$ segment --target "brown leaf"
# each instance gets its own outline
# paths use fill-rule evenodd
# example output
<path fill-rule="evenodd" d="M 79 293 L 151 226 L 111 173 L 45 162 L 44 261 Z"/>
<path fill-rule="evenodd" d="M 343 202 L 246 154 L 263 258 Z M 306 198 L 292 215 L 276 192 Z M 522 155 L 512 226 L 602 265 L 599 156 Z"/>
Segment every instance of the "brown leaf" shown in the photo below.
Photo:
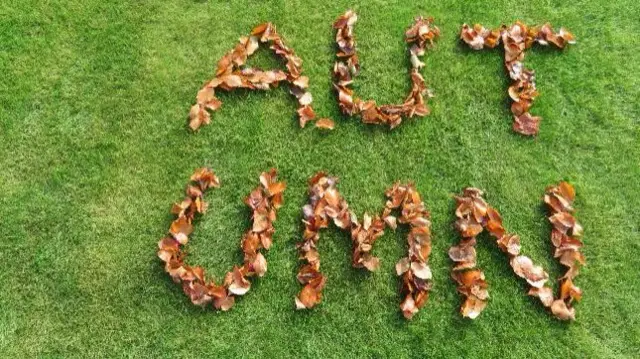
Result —
<path fill-rule="evenodd" d="M 269 220 L 268 215 L 265 213 L 259 212 L 255 212 L 254 214 L 252 231 L 258 233 L 262 232 L 270 228 L 271 224 Z"/>
<path fill-rule="evenodd" d="M 420 262 L 412 262 L 411 265 L 411 271 L 412 269 L 414 275 L 418 278 L 428 280 L 432 279 L 432 273 L 430 268 L 427 264 Z"/>
<path fill-rule="evenodd" d="M 516 117 L 513 126 L 514 131 L 527 136 L 532 136 L 537 134 L 539 130 L 539 126 L 541 118 L 537 116 L 533 116 L 528 112 Z"/>
<path fill-rule="evenodd" d="M 563 280 L 560 287 L 560 298 L 566 302 L 570 302 L 574 300 L 581 300 L 582 296 L 582 290 L 574 285 L 572 279 L 568 278 Z"/>
<path fill-rule="evenodd" d="M 387 215 L 389 216 L 384 217 L 384 220 L 386 224 L 394 230 L 397 228 L 397 220 L 395 216 Z"/>
<path fill-rule="evenodd" d="M 296 309 L 309 309 L 320 303 L 322 297 L 319 291 L 317 291 L 312 285 L 308 284 L 303 287 L 303 288 L 299 295 L 295 298 L 296 300 Z"/>
<path fill-rule="evenodd" d="M 286 184 L 283 182 L 274 182 L 276 183 L 271 183 L 269 184 L 267 189 L 270 196 L 273 196 L 282 193 L 286 188 Z"/>
<path fill-rule="evenodd" d="M 528 295 L 538 297 L 542 303 L 545 307 L 549 307 L 553 304 L 554 298 L 552 289 L 548 287 L 540 287 L 542 288 L 531 287 L 528 293 Z"/>
<path fill-rule="evenodd" d="M 208 168 L 198 168 L 195 172 L 191 177 L 191 181 L 197 182 L 201 190 L 204 191 L 212 187 L 216 187 L 216 188 L 220 187 L 220 183 L 218 178 L 212 170 Z"/>
<path fill-rule="evenodd" d="M 548 279 L 548 274 L 539 266 L 535 266 L 530 258 L 525 256 L 520 255 L 512 258 L 511 265 L 515 273 L 520 277 L 526 279 L 529 284 L 533 287 L 542 288 Z"/>
<path fill-rule="evenodd" d="M 521 248 L 519 235 L 508 234 L 501 237 L 497 242 L 498 246 L 505 252 L 512 256 L 516 256 L 519 255 Z"/>
<path fill-rule="evenodd" d="M 395 265 L 397 275 L 399 276 L 408 271 L 411 267 L 411 265 L 410 258 L 406 257 L 403 258 L 397 262 L 396 267 Z"/>
<path fill-rule="evenodd" d="M 192 130 L 196 130 L 203 124 L 210 124 L 210 115 L 201 105 L 197 104 L 192 107 L 189 114 L 190 120 L 189 125 Z"/>
<path fill-rule="evenodd" d="M 474 296 L 470 296 L 466 298 L 466 299 L 461 308 L 461 313 L 463 317 L 467 317 L 471 319 L 476 319 L 485 308 L 488 301 L 479 299 Z"/>
<path fill-rule="evenodd" d="M 235 302 L 235 300 L 234 296 L 224 296 L 226 297 L 218 298 L 214 298 L 214 307 L 219 310 L 226 311 L 230 310 L 233 306 Z"/>
<path fill-rule="evenodd" d="M 244 275 L 240 271 L 239 267 L 234 267 L 231 278 L 232 278 L 232 282 L 228 286 L 228 291 L 233 294 L 240 296 L 246 294 L 249 290 L 251 286 L 251 283 L 245 279 Z"/>
<path fill-rule="evenodd" d="M 466 245 L 468 246 L 454 246 L 449 249 L 448 253 L 450 258 L 455 262 L 471 262 L 475 263 L 476 259 L 476 251 L 474 247 Z"/>
<path fill-rule="evenodd" d="M 316 117 L 315 113 L 311 106 L 307 105 L 308 106 L 303 106 L 298 109 L 297 112 L 298 112 L 299 118 L 300 127 L 303 128 L 305 127 L 306 123 L 312 120 Z"/>
<path fill-rule="evenodd" d="M 301 106 L 306 106 L 311 104 L 313 99 L 313 98 L 310 92 L 305 92 L 302 96 L 298 98 L 298 100 Z"/>
<path fill-rule="evenodd" d="M 315 124 L 316 127 L 321 129 L 332 130 L 333 130 L 335 126 L 334 121 L 330 120 L 332 119 L 324 118 L 320 118 Z"/>
<path fill-rule="evenodd" d="M 372 256 L 368 256 L 363 262 L 363 266 L 368 270 L 372 272 L 377 270 L 380 266 L 380 262 L 378 258 Z"/>
<path fill-rule="evenodd" d="M 260 277 L 264 276 L 264 275 L 267 271 L 267 263 L 264 256 L 260 253 L 258 252 L 252 264 L 253 269 L 256 274 Z"/>
<path fill-rule="evenodd" d="M 411 295 L 407 295 L 404 300 L 401 304 L 400 307 L 402 311 L 405 318 L 408 319 L 412 319 L 412 318 L 418 311 L 418 309 L 415 303 L 415 301 Z"/>
<path fill-rule="evenodd" d="M 188 236 L 192 233 L 193 229 L 192 225 L 188 221 L 186 217 L 181 217 L 173 221 L 169 230 L 172 235 L 179 243 L 185 245 L 188 241 Z"/>
<path fill-rule="evenodd" d="M 560 320 L 575 320 L 575 308 L 569 308 L 563 300 L 557 299 L 552 303 L 551 308 L 552 313 Z"/>

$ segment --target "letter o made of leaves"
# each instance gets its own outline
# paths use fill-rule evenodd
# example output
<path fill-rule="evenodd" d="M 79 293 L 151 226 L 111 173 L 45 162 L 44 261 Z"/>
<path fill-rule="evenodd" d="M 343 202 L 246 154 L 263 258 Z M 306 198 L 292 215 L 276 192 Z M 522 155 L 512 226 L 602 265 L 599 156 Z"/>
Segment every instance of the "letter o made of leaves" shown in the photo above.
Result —
<path fill-rule="evenodd" d="M 236 296 L 245 295 L 249 290 L 252 284 L 248 281 L 248 277 L 263 276 L 267 270 L 267 262 L 260 250 L 271 248 L 274 230 L 273 223 L 276 218 L 276 211 L 283 204 L 283 192 L 287 186 L 282 182 L 277 182 L 277 172 L 273 169 L 268 172 L 263 172 L 260 177 L 260 185 L 246 197 L 245 204 L 252 209 L 252 226 L 244 235 L 240 244 L 244 257 L 243 266 L 234 266 L 233 270 L 226 274 L 221 285 L 206 279 L 204 269 L 199 266 L 192 267 L 185 263 L 186 253 L 183 248 L 187 243 L 193 230 L 193 222 L 197 216 L 204 214 L 208 207 L 203 197 L 207 190 L 220 185 L 218 177 L 209 168 L 202 168 L 195 171 L 186 188 L 186 196 L 181 202 L 173 205 L 172 212 L 177 217 L 170 226 L 168 236 L 159 241 L 157 255 L 164 263 L 165 270 L 175 282 L 182 284 L 183 290 L 193 303 L 204 307 L 211 302 L 216 309 L 227 311 L 234 305 Z"/>

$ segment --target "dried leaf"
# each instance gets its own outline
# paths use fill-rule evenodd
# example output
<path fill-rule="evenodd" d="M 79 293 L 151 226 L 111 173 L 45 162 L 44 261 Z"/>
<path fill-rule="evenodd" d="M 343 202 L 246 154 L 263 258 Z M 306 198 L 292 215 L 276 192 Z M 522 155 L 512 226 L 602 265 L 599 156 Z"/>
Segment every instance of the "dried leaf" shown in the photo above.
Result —
<path fill-rule="evenodd" d="M 184 216 L 179 218 L 172 222 L 169 232 L 180 244 L 186 244 L 188 241 L 188 236 L 192 233 L 193 229 L 192 225 L 190 224 L 188 219 Z"/>
<path fill-rule="evenodd" d="M 399 276 L 403 274 L 408 271 L 411 267 L 411 265 L 410 258 L 406 257 L 403 258 L 397 262 L 396 267 L 395 265 L 397 275 Z"/>
<path fill-rule="evenodd" d="M 406 319 L 412 319 L 412 318 L 418 311 L 419 310 L 416 305 L 415 301 L 411 295 L 406 295 L 405 300 L 401 303 L 400 307 L 403 314 Z"/>
<path fill-rule="evenodd" d="M 333 130 L 335 126 L 335 124 L 333 120 L 326 118 L 321 118 L 316 122 L 315 126 L 318 128 L 329 130 Z"/>
<path fill-rule="evenodd" d="M 551 308 L 552 313 L 560 320 L 575 320 L 575 309 L 568 307 L 566 303 L 562 299 L 557 299 L 552 303 Z"/>
<path fill-rule="evenodd" d="M 240 271 L 238 267 L 234 268 L 232 277 L 233 279 L 231 283 L 227 286 L 229 292 L 235 295 L 243 295 L 247 293 L 251 287 L 251 283 L 247 280 L 246 280 L 244 276 Z"/>
<path fill-rule="evenodd" d="M 553 292 L 551 288 L 547 287 L 535 288 L 537 287 L 533 287 L 529 289 L 528 295 L 529 295 L 538 297 L 542 303 L 545 307 L 550 307 L 552 304 L 554 300 Z"/>
<path fill-rule="evenodd" d="M 471 319 L 476 319 L 485 308 L 487 304 L 487 300 L 481 300 L 474 296 L 470 296 L 466 298 L 466 299 L 461 308 L 461 313 L 463 317 L 467 317 Z"/>
<path fill-rule="evenodd" d="M 542 288 L 548 279 L 548 274 L 544 271 L 542 267 L 534 265 L 532 261 L 529 257 L 520 255 L 512 258 L 511 261 L 511 265 L 515 273 L 520 277 L 526 279 L 529 284 L 533 287 Z"/>
<path fill-rule="evenodd" d="M 369 256 L 363 262 L 363 266 L 368 270 L 372 272 L 377 270 L 380 266 L 380 261 L 377 257 Z"/>
<path fill-rule="evenodd" d="M 261 254 L 263 253 L 257 253 L 256 257 L 253 263 L 252 262 L 253 269 L 258 276 L 261 277 L 266 273 L 267 269 L 267 263 L 265 257 Z"/>
<path fill-rule="evenodd" d="M 215 298 L 214 301 L 214 307 L 217 309 L 222 311 L 226 311 L 230 310 L 233 306 L 235 302 L 235 297 L 233 296 L 226 296 L 222 298 Z"/>
<path fill-rule="evenodd" d="M 432 275 L 430 267 L 424 263 L 420 262 L 412 262 L 411 265 L 411 271 L 412 269 L 414 275 L 418 278 L 428 280 L 432 279 Z"/>

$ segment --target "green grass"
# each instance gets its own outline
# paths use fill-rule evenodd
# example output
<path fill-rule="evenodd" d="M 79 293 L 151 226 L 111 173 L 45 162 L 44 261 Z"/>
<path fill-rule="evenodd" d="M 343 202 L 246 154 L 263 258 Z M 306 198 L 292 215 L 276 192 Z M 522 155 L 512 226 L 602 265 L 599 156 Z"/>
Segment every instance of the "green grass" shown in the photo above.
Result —
<path fill-rule="evenodd" d="M 639 74 L 637 21 L 640 7 L 636 1 L 580 0 L 559 5 L 546 1 L 425 2 L 337 1 L 313 4 L 301 1 L 70 1 L 21 1 L 0 3 L 0 238 L 0 357 L 356 357 L 640 357 L 640 261 Z M 374 251 L 382 260 L 381 271 L 369 275 L 350 268 L 349 236 L 334 229 L 324 232 L 320 248 L 328 281 L 323 304 L 309 312 L 293 311 L 293 297 L 300 288 L 296 281 L 297 257 L 294 245 L 301 235 L 300 218 L 308 177 L 322 169 L 341 178 L 340 189 L 357 213 L 378 211 L 384 203 L 383 190 L 396 180 L 414 180 L 433 214 L 434 250 L 431 261 L 436 283 L 428 305 L 409 323 L 398 314 L 399 282 L 392 267 L 405 251 L 405 232 L 386 233 Z M 576 282 L 586 293 L 578 306 L 576 323 L 556 322 L 535 299 L 525 296 L 526 285 L 513 275 L 502 253 L 484 236 L 479 245 L 479 258 L 490 283 L 492 300 L 476 321 L 462 320 L 446 251 L 458 239 L 452 227 L 453 195 L 469 184 L 484 189 L 490 202 L 502 212 L 507 228 L 521 234 L 524 251 L 556 276 L 562 270 L 550 256 L 549 229 L 540 199 L 546 186 L 564 179 L 576 185 L 578 217 L 585 227 L 587 265 Z M 170 224 L 169 205 L 181 198 L 183 187 L 194 168 L 207 165 L 219 173 L 223 186 L 208 196 L 213 208 L 199 223 L 190 246 L 190 263 L 199 263 L 219 279 L 240 257 L 238 242 L 249 221 L 241 199 L 256 185 L 259 173 L 275 165 L 288 185 L 268 260 L 270 270 L 228 314 L 196 308 L 168 278 L 155 255 L 156 244 Z M 257 23 L 272 20 L 289 45 L 303 58 L 318 114 L 336 119 L 337 129 L 329 133 L 297 126 L 294 100 L 284 91 L 222 93 L 223 108 L 213 115 L 213 123 L 195 134 L 186 129 L 186 116 L 198 89 L 211 77 L 216 61 Z M 356 28 L 363 70 L 354 87 L 362 97 L 397 103 L 409 89 L 403 32 L 416 14 L 434 16 L 443 33 L 435 49 L 427 52 L 423 74 L 436 95 L 431 116 L 406 123 L 394 131 L 364 125 L 339 113 L 329 77 L 334 58 L 332 20 L 351 6 L 361 15 Z M 501 50 L 471 51 L 456 40 L 462 22 L 481 22 L 491 27 L 518 19 L 534 25 L 548 21 L 573 31 L 579 43 L 565 51 L 536 48 L 528 52 L 527 65 L 536 70 L 540 95 L 531 112 L 544 117 L 539 136 L 533 140 L 512 133 Z M 249 63 L 265 66 L 279 63 L 263 50 Z"/>

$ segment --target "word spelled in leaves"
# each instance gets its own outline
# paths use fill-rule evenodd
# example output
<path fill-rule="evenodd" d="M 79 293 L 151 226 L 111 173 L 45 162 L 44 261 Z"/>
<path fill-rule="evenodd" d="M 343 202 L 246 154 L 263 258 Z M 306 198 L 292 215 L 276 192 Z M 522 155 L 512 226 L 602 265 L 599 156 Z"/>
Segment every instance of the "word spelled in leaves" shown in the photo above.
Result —
<path fill-rule="evenodd" d="M 303 207 L 303 220 L 304 228 L 303 239 L 297 246 L 300 253 L 300 258 L 304 263 L 298 272 L 297 279 L 304 287 L 295 298 L 296 309 L 309 309 L 320 303 L 326 278 L 320 271 L 320 261 L 317 245 L 320 238 L 320 230 L 328 227 L 331 221 L 339 228 L 349 231 L 353 243 L 352 264 L 354 268 L 365 268 L 371 272 L 379 268 L 380 261 L 370 253 L 376 240 L 382 236 L 386 225 L 396 230 L 398 223 L 408 224 L 411 229 L 408 238 L 409 247 L 408 256 L 400 260 L 396 266 L 398 276 L 402 276 L 402 302 L 400 307 L 405 317 L 410 320 L 426 303 L 432 284 L 432 275 L 428 260 L 431 250 L 431 238 L 429 214 L 424 205 L 419 194 L 413 185 L 404 185 L 396 184 L 385 193 L 388 199 L 381 216 L 371 216 L 365 212 L 362 224 L 335 187 L 338 179 L 326 175 L 324 172 L 319 172 L 309 180 L 309 203 Z M 401 211 L 399 219 L 390 214 L 397 209 Z"/>
<path fill-rule="evenodd" d="M 351 87 L 360 70 L 360 66 L 356 48 L 354 26 L 357 20 L 357 14 L 349 9 L 335 21 L 333 26 L 336 30 L 337 58 L 334 67 L 334 86 L 338 95 L 339 107 L 344 114 L 351 115 L 359 115 L 364 123 L 389 125 L 391 130 L 401 124 L 403 118 L 422 117 L 429 114 L 430 110 L 425 101 L 425 96 L 431 97 L 431 91 L 427 89 L 424 79 L 419 71 L 424 66 L 419 57 L 423 56 L 428 45 L 433 45 L 433 40 L 439 37 L 440 32 L 438 28 L 432 24 L 433 20 L 417 17 L 412 25 L 405 33 L 406 42 L 409 46 L 409 53 L 412 67 L 410 73 L 412 87 L 410 92 L 402 104 L 378 106 L 375 101 L 371 100 L 364 101 L 356 97 Z"/>
<path fill-rule="evenodd" d="M 277 33 L 275 25 L 271 23 L 264 23 L 254 28 L 249 37 L 242 37 L 237 45 L 220 59 L 217 65 L 216 76 L 199 91 L 196 97 L 196 104 L 191 107 L 189 127 L 196 131 L 202 124 L 209 124 L 211 119 L 208 110 L 215 111 L 221 107 L 222 103 L 216 96 L 215 90 L 219 88 L 228 91 L 238 88 L 265 90 L 278 86 L 280 82 L 284 81 L 290 84 L 290 93 L 295 96 L 299 104 L 298 113 L 300 126 L 304 127 L 306 123 L 315 119 L 316 115 L 311 105 L 313 98 L 308 90 L 309 78 L 302 75 L 302 60 L 288 47 Z M 255 53 L 261 43 L 269 43 L 271 50 L 285 61 L 287 71 L 275 70 L 265 71 L 244 66 L 249 56 Z M 316 127 L 327 129 L 333 129 L 334 125 L 332 120 L 325 118 L 316 122 Z"/>
<path fill-rule="evenodd" d="M 529 136 L 536 135 L 539 131 L 541 117 L 531 115 L 529 110 L 534 100 L 538 95 L 535 82 L 535 72 L 524 67 L 523 63 L 525 55 L 525 50 L 530 48 L 535 43 L 543 45 L 552 44 L 558 48 L 563 49 L 569 44 L 575 44 L 574 35 L 562 28 L 555 34 L 550 24 L 546 24 L 540 27 L 528 27 L 519 21 L 510 26 L 503 26 L 499 29 L 489 30 L 478 24 L 471 27 L 466 24 L 463 25 L 460 36 L 462 40 L 475 50 L 480 50 L 485 47 L 493 48 L 502 41 L 505 53 L 505 67 L 513 83 L 509 88 L 508 92 L 512 101 L 511 110 L 514 116 L 513 130 L 518 133 Z"/>
<path fill-rule="evenodd" d="M 573 301 L 581 299 L 582 291 L 574 286 L 572 281 L 578 273 L 578 265 L 585 263 L 584 256 L 579 252 L 582 242 L 578 239 L 582 233 L 582 228 L 570 213 L 573 209 L 571 205 L 575 195 L 574 188 L 564 181 L 557 186 L 549 188 L 544 199 L 553 214 L 549 219 L 554 227 L 551 238 L 556 250 L 555 257 L 560 258 L 560 262 L 569 268 L 568 272 L 561 278 L 560 297 L 555 299 L 551 287 L 546 286 L 549 276 L 543 268 L 534 264 L 530 258 L 522 255 L 519 235 L 507 233 L 502 223 L 502 219 L 498 211 L 485 202 L 482 191 L 475 188 L 466 188 L 461 196 L 456 198 L 457 206 L 455 214 L 457 218 L 455 225 L 462 239 L 459 244 L 450 248 L 449 256 L 454 263 L 452 277 L 458 285 L 457 290 L 465 299 L 461 309 L 462 316 L 474 319 L 485 309 L 489 298 L 487 281 L 482 270 L 476 268 L 476 237 L 486 229 L 496 240 L 498 247 L 509 256 L 511 267 L 516 275 L 526 280 L 531 287 L 528 294 L 539 298 L 544 306 L 550 308 L 553 315 L 560 320 L 575 320 L 575 309 L 571 306 Z"/>
<path fill-rule="evenodd" d="M 172 223 L 169 230 L 169 235 L 158 242 L 158 256 L 165 264 L 165 270 L 175 282 L 182 284 L 183 290 L 195 305 L 205 306 L 212 302 L 215 308 L 224 311 L 228 310 L 235 304 L 235 296 L 241 296 L 247 293 L 252 285 L 247 278 L 257 276 L 261 277 L 267 272 L 267 262 L 261 250 L 271 248 L 274 230 L 273 223 L 276 218 L 276 211 L 283 203 L 283 192 L 287 186 L 282 182 L 277 182 L 277 174 L 275 170 L 262 173 L 260 177 L 260 186 L 253 190 L 245 200 L 245 204 L 252 209 L 252 226 L 244 235 L 240 244 L 244 255 L 244 262 L 242 266 L 234 266 L 233 270 L 226 274 L 221 285 L 206 279 L 204 269 L 198 266 L 194 267 L 188 265 L 184 262 L 186 255 L 183 246 L 187 244 L 193 229 L 193 222 L 197 215 L 205 214 L 208 206 L 203 197 L 208 188 L 219 187 L 219 179 L 210 169 L 202 168 L 195 172 L 186 188 L 186 196 L 181 202 L 173 205 L 172 212 L 178 217 Z"/>
<path fill-rule="evenodd" d="M 350 233 L 353 247 L 352 267 L 376 271 L 381 261 L 371 253 L 375 242 L 383 235 L 386 227 L 395 230 L 400 223 L 409 226 L 408 255 L 395 264 L 397 275 L 402 278 L 400 308 L 405 318 L 410 319 L 426 304 L 433 284 L 433 275 L 428 262 L 432 250 L 430 214 L 414 185 L 396 183 L 385 192 L 387 200 L 381 214 L 373 216 L 365 213 L 361 223 L 337 189 L 338 179 L 320 171 L 309 180 L 309 203 L 302 207 L 304 230 L 302 239 L 297 245 L 302 264 L 296 277 L 303 287 L 295 299 L 296 309 L 311 309 L 321 302 L 326 279 L 320 270 L 320 258 L 317 247 L 321 231 L 331 224 Z M 455 228 L 462 238 L 459 243 L 449 249 L 448 254 L 454 264 L 452 278 L 457 284 L 457 290 L 465 298 L 460 310 L 463 316 L 475 320 L 485 308 L 489 300 L 488 285 L 483 271 L 477 267 L 476 237 L 486 230 L 494 238 L 501 251 L 508 255 L 511 268 L 516 275 L 526 280 L 530 287 L 528 295 L 536 297 L 559 320 L 575 320 L 574 302 L 581 300 L 582 292 L 573 282 L 586 259 L 581 252 L 583 228 L 573 216 L 575 191 L 571 185 L 562 181 L 558 185 L 547 188 L 544 198 L 549 210 L 549 220 L 552 225 L 551 241 L 555 249 L 554 257 L 568 269 L 560 279 L 558 297 L 554 296 L 553 289 L 547 285 L 550 276 L 542 267 L 534 264 L 530 257 L 521 254 L 520 236 L 505 231 L 500 213 L 485 201 L 481 190 L 467 187 L 457 199 Z M 241 242 L 244 259 L 243 265 L 227 273 L 221 285 L 206 280 L 204 268 L 185 265 L 186 253 L 183 248 L 193 230 L 193 222 L 197 215 L 204 214 L 208 207 L 203 197 L 208 188 L 219 187 L 219 180 L 211 170 L 204 168 L 196 171 L 186 189 L 186 197 L 179 203 L 174 204 L 172 211 L 177 217 L 170 226 L 169 235 L 159 242 L 158 256 L 164 263 L 165 270 L 176 282 L 181 283 L 184 291 L 194 304 L 204 306 L 212 302 L 215 308 L 225 311 L 232 307 L 236 297 L 247 293 L 251 285 L 248 278 L 266 274 L 267 264 L 261 249 L 267 250 L 271 247 L 277 208 L 282 207 L 285 184 L 277 181 L 276 170 L 260 174 L 260 184 L 244 201 L 253 210 L 251 227 L 244 235 Z"/>

